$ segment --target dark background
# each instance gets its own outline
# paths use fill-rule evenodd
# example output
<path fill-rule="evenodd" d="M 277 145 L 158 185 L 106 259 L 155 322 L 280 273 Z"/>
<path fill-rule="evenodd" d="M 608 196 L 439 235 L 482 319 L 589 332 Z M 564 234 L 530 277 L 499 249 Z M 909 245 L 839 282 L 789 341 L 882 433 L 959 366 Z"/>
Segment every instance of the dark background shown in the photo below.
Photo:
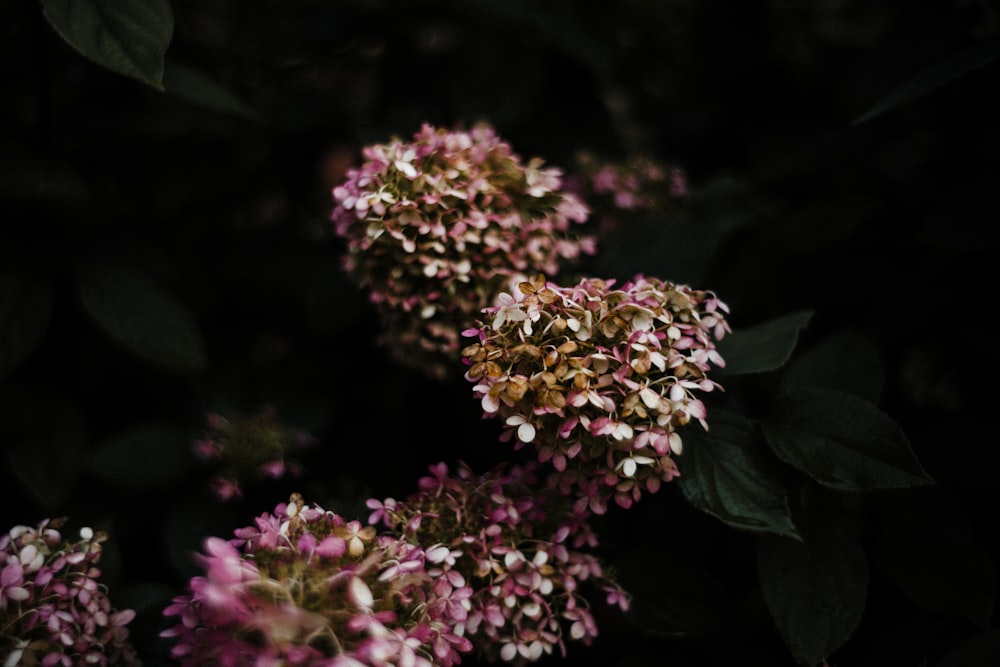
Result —
<path fill-rule="evenodd" d="M 176 0 L 164 93 L 93 64 L 67 45 L 44 19 L 38 2 L 6 2 L 0 15 L 0 443 L 5 452 L 0 513 L 4 527 L 61 515 L 111 532 L 103 570 L 117 605 L 140 608 L 132 636 L 148 664 L 162 664 L 159 609 L 196 572 L 188 556 L 206 534 L 226 535 L 297 490 L 332 510 L 364 518 L 364 498 L 407 495 L 431 463 L 464 460 L 481 470 L 514 457 L 481 415 L 465 380 L 433 381 L 390 359 L 376 343 L 378 321 L 368 302 L 340 271 L 341 244 L 329 224 L 330 192 L 367 144 L 408 137 L 425 122 L 447 127 L 489 121 L 519 154 L 570 170 L 579 149 L 619 161 L 641 154 L 684 168 L 693 193 L 677 218 L 684 234 L 660 237 L 660 220 L 636 222 L 591 267 L 608 275 L 643 271 L 717 292 L 730 306 L 734 330 L 803 308 L 816 311 L 802 345 L 844 328 L 870 341 L 876 353 L 867 363 L 878 406 L 900 424 L 936 486 L 858 499 L 873 505 L 910 502 L 917 542 L 940 574 L 917 597 L 893 584 L 904 557 L 873 558 L 865 615 L 851 639 L 830 658 L 834 665 L 975 665 L 997 649 L 994 603 L 997 540 L 995 275 L 1000 101 L 997 66 L 1000 7 L 996 2 L 693 2 L 256 2 Z M 615 509 L 596 523 L 606 559 L 638 597 L 635 614 L 598 613 L 602 636 L 590 651 L 571 644 L 569 665 L 794 665 L 756 587 L 753 539 L 688 506 L 670 487 L 627 512 Z M 271 404 L 281 419 L 316 436 L 320 445 L 302 454 L 305 478 L 256 487 L 240 502 L 222 505 L 205 491 L 206 470 L 179 454 L 163 463 L 102 461 L 128 443 L 183 451 L 202 432 L 204 411 L 250 413 Z M 194 366 L 151 360 L 104 332 L 80 285 L 89 270 L 111 266 L 155 284 L 199 331 L 204 356 Z M 194 70 L 235 97 L 177 95 L 170 83 Z M 915 80 L 914 95 L 884 97 Z"/>

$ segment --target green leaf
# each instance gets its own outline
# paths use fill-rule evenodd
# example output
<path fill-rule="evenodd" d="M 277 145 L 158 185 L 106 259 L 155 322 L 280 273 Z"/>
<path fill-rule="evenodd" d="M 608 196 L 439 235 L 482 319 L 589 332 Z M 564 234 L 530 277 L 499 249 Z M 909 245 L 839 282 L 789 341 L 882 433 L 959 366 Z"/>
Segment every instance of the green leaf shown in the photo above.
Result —
<path fill-rule="evenodd" d="M 163 90 L 164 57 L 173 35 L 174 19 L 170 0 L 42 0 L 44 16 L 60 36 L 79 53 L 99 65 L 119 74 L 132 78 L 159 90 Z"/>
<path fill-rule="evenodd" d="M 196 322 L 192 315 L 145 275 L 128 269 L 105 267 L 92 267 L 81 272 L 79 291 L 82 305 L 91 318 L 112 338 L 138 357 L 169 370 L 180 372 L 198 372 L 204 369 L 206 362 L 204 344 Z"/>
<path fill-rule="evenodd" d="M 681 475 L 677 481 L 684 496 L 692 505 L 734 528 L 753 533 L 771 533 L 797 538 L 797 532 L 791 518 L 786 491 L 777 473 L 770 464 L 770 454 L 761 443 L 752 423 L 739 415 L 725 410 L 713 410 L 707 432 L 692 426 L 683 432 L 684 454 L 676 459 Z"/>
<path fill-rule="evenodd" d="M 595 259 L 595 271 L 604 277 L 628 280 L 640 273 L 661 276 L 675 283 L 696 284 L 700 282 L 703 274 L 718 246 L 731 229 L 726 225 L 712 225 L 701 223 L 686 223 L 664 224 L 658 220 L 657 224 L 641 224 L 622 229 L 606 240 L 600 252 Z"/>
<path fill-rule="evenodd" d="M 992 616 L 997 582 L 997 572 L 991 555 L 976 542 L 968 520 L 956 502 L 938 487 L 926 487 L 886 495 L 878 505 L 879 524 L 873 549 L 874 558 L 885 578 L 916 606 L 929 612 L 967 618 L 981 629 L 988 628 Z"/>
<path fill-rule="evenodd" d="M 715 371 L 715 375 L 732 375 L 767 372 L 781 367 L 788 361 L 798 341 L 799 334 L 807 325 L 813 315 L 813 311 L 795 311 L 747 329 L 737 330 L 719 341 L 717 350 L 726 362 L 726 366 Z"/>
<path fill-rule="evenodd" d="M 53 302 L 51 290 L 48 284 L 44 281 L 11 271 L 0 274 L 0 377 L 15 369 L 28 359 L 37 347 L 48 327 L 52 314 Z"/>
<path fill-rule="evenodd" d="M 763 596 L 777 628 L 792 655 L 799 664 L 811 667 L 822 662 L 849 639 L 863 616 L 868 586 L 868 563 L 853 526 L 841 513 L 825 508 L 808 507 L 802 527 L 804 540 L 800 541 L 767 535 L 757 537 L 757 569 Z"/>
<path fill-rule="evenodd" d="M 191 461 L 190 450 L 190 440 L 182 430 L 168 425 L 151 424 L 134 429 L 99 445 L 91 461 L 91 468 L 105 477 L 120 484 L 145 488 L 166 485 L 176 480 L 189 470 Z"/>
<path fill-rule="evenodd" d="M 782 373 L 779 384 L 779 391 L 794 386 L 821 386 L 851 393 L 877 404 L 881 398 L 884 382 L 884 368 L 881 356 L 870 340 L 855 331 L 841 331 L 828 336 L 797 354 Z"/>
<path fill-rule="evenodd" d="M 943 86 L 975 70 L 1000 59 L 1000 39 L 994 38 L 979 43 L 919 73 L 891 92 L 883 97 L 871 108 L 850 124 L 856 126 L 909 101 Z"/>
<path fill-rule="evenodd" d="M 202 108 L 221 113 L 256 121 L 260 121 L 260 114 L 233 92 L 214 81 L 201 71 L 178 64 L 167 59 L 163 79 L 166 93 Z"/>
<path fill-rule="evenodd" d="M 837 390 L 814 387 L 790 388 L 777 397 L 771 413 L 760 423 L 766 440 L 780 459 L 804 472 L 822 485 L 838 490 L 857 493 L 875 489 L 896 488 L 927 484 L 932 482 L 913 453 L 909 442 L 899 425 L 873 404 L 861 398 Z"/>

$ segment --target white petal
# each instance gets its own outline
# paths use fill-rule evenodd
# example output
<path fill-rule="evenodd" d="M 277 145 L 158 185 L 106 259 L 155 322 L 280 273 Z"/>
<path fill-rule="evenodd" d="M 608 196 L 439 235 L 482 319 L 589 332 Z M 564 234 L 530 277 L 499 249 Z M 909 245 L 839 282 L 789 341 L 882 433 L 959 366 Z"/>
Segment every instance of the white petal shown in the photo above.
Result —
<path fill-rule="evenodd" d="M 509 643 L 504 644 L 500 651 L 500 658 L 506 662 L 510 662 L 516 657 L 517 653 L 517 646 L 513 643 L 507 642 Z"/>
<path fill-rule="evenodd" d="M 655 409 L 659 404 L 661 398 L 660 394 L 648 387 L 646 387 L 640 391 L 639 395 L 643 403 L 650 409 Z"/>
<path fill-rule="evenodd" d="M 400 160 L 396 160 L 394 163 L 395 168 L 411 179 L 415 178 L 417 176 L 417 172 L 414 167 L 410 163 Z"/>
<path fill-rule="evenodd" d="M 425 552 L 425 556 L 427 560 L 433 563 L 439 563 L 445 560 L 450 553 L 450 549 L 444 545 L 438 545 Z"/>
<path fill-rule="evenodd" d="M 638 311 L 633 316 L 631 322 L 633 330 L 641 330 L 645 331 L 651 329 L 653 325 L 653 319 L 652 314 L 644 311 Z"/>
<path fill-rule="evenodd" d="M 680 436 L 676 432 L 672 432 L 669 437 L 670 448 L 673 453 L 678 456 L 682 454 L 682 440 Z"/>
<path fill-rule="evenodd" d="M 523 423 L 518 427 L 517 436 L 521 442 L 528 443 L 532 442 L 536 433 L 535 427 L 529 423 Z"/>
<path fill-rule="evenodd" d="M 348 590 L 349 597 L 355 606 L 370 610 L 374 602 L 373 596 L 368 586 L 358 577 L 352 577 L 349 583 Z"/>

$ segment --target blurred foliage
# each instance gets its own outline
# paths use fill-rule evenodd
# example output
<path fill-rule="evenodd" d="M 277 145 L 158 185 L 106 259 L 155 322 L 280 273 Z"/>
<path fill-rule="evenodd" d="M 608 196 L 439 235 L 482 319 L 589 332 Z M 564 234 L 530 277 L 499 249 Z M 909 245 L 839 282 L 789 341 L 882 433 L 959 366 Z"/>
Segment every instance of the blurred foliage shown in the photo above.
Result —
<path fill-rule="evenodd" d="M 985 665 L 997 656 L 996 569 L 1000 540 L 993 524 L 998 498 L 991 433 L 998 359 L 988 315 L 1000 210 L 994 191 L 1000 167 L 1000 5 L 991 0 L 941 0 L 925 3 L 760 0 L 726 5 L 680 0 L 660 2 L 315 1 L 151 0 L 43 1 L 4 4 L 0 46 L 0 436 L 3 527 L 61 514 L 112 534 L 103 568 L 117 606 L 138 609 L 132 636 L 148 665 L 170 664 L 158 635 L 162 605 L 195 573 L 190 555 L 206 535 L 226 535 L 295 490 L 345 516 L 366 517 L 364 498 L 408 495 L 428 464 L 461 459 L 480 471 L 515 456 L 482 418 L 465 380 L 438 383 L 397 365 L 376 344 L 378 322 L 366 298 L 340 272 L 342 246 L 329 225 L 330 193 L 366 144 L 409 135 L 425 122 L 446 126 L 488 121 L 519 153 L 569 168 L 580 150 L 618 161 L 647 156 L 685 169 L 691 192 L 669 218 L 638 220 L 617 231 L 589 268 L 605 278 L 648 273 L 715 291 L 731 307 L 730 375 L 719 377 L 726 390 L 709 408 L 710 432 L 694 434 L 679 462 L 683 477 L 627 511 L 616 508 L 597 521 L 603 556 L 637 598 L 633 614 L 600 611 L 601 637 L 591 650 L 570 649 L 571 664 L 644 665 Z M 305 475 L 258 485 L 235 503 L 220 504 L 190 450 L 208 412 L 249 415 L 266 406 L 319 442 L 300 456 Z"/>

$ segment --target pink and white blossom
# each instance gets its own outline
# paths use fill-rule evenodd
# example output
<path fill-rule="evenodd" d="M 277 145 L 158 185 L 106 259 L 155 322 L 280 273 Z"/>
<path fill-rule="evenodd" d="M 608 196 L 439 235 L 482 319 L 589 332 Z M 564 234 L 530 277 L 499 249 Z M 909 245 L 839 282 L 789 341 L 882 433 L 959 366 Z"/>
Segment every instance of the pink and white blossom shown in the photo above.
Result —
<path fill-rule="evenodd" d="M 460 372 L 461 331 L 474 323 L 481 309 L 491 304 L 510 284 L 538 271 L 554 275 L 583 256 L 596 254 L 594 238 L 579 232 L 590 211 L 581 199 L 562 188 L 563 171 L 534 158 L 525 163 L 489 124 L 478 124 L 467 131 L 443 129 L 425 123 L 408 141 L 397 138 L 383 144 L 369 145 L 362 150 L 363 163 L 347 171 L 346 180 L 331 191 L 335 203 L 331 217 L 335 232 L 347 242 L 343 268 L 365 290 L 380 312 L 383 326 L 381 342 L 397 360 L 435 378 Z M 495 316 L 503 321 L 508 315 L 501 309 Z M 509 316 L 525 318 L 512 310 Z"/>
<path fill-rule="evenodd" d="M 715 345 L 729 330 L 726 305 L 713 293 L 639 274 L 618 288 L 613 281 L 589 278 L 564 288 L 539 275 L 484 309 L 478 328 L 467 329 L 465 335 L 476 340 L 463 349 L 466 373 L 486 417 L 496 417 L 502 422 L 501 442 L 513 442 L 516 448 L 535 447 L 538 460 L 554 467 L 548 484 L 576 497 L 576 513 L 604 513 L 610 500 L 625 508 L 680 474 L 672 457 L 682 454 L 682 429 L 693 421 L 708 429 L 705 395 L 722 387 L 709 377 L 714 368 L 725 364 Z M 530 330 L 520 324 L 530 318 L 535 324 Z"/>

